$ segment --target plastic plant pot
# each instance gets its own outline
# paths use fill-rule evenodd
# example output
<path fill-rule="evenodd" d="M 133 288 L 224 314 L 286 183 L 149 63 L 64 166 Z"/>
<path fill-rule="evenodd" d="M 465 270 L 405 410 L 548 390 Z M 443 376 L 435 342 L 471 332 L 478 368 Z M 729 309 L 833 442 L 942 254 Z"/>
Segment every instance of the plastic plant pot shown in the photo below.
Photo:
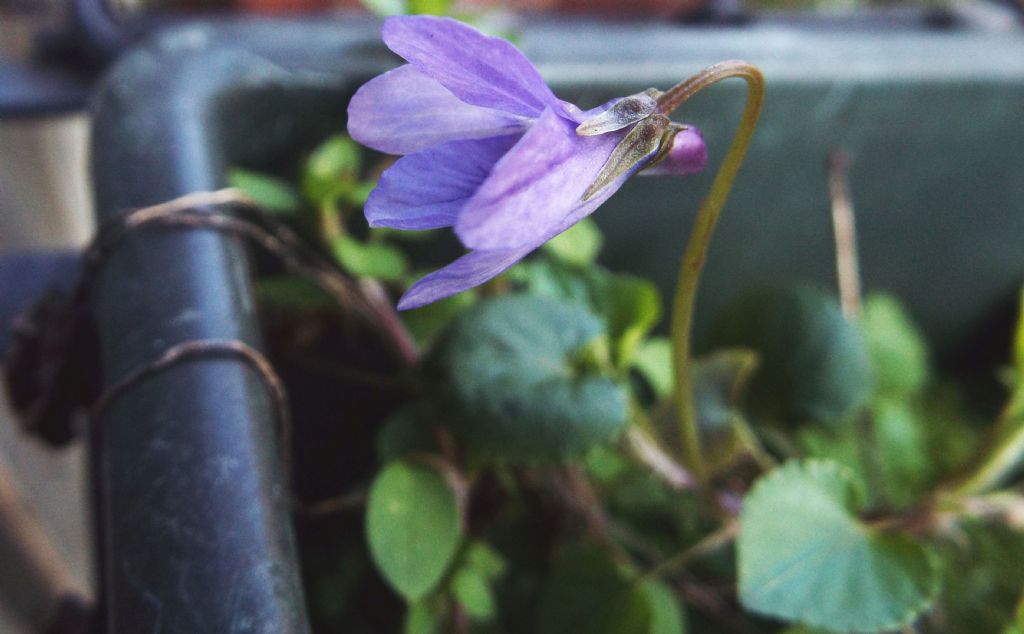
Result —
<path fill-rule="evenodd" d="M 929 30 L 913 27 L 838 32 L 808 24 L 689 29 L 672 25 L 539 22 L 526 25 L 520 44 L 561 96 L 585 107 L 652 86 L 668 86 L 715 61 L 743 57 L 763 67 L 769 83 L 767 110 L 712 250 L 700 300 L 699 326 L 739 292 L 761 282 L 793 277 L 831 284 L 833 263 L 824 160 L 836 149 L 850 154 L 865 285 L 898 293 L 942 351 L 951 352 L 1014 294 L 1024 269 L 1024 161 L 1020 105 L 1024 100 L 1024 36 Z M 203 358 L 173 366 L 121 395 L 90 428 L 97 513 L 99 571 L 105 632 L 303 632 L 309 629 L 290 515 L 288 485 L 279 459 L 272 399 L 256 373 L 236 360 Z M 379 45 L 375 21 L 245 21 L 175 26 L 125 55 L 107 76 L 94 105 L 93 171 L 100 222 L 119 212 L 223 187 L 229 165 L 287 173 L 321 138 L 344 129 L 347 99 L 363 81 L 398 62 Z M 98 271 L 93 298 L 102 351 L 101 373 L 108 387 L 178 342 L 197 338 L 238 339 L 262 347 L 247 251 L 236 238 L 205 230 L 144 229 L 120 241 Z M 636 178 L 596 215 L 609 237 L 607 264 L 653 277 L 667 293 L 673 281 L 677 257 L 708 176 L 681 181 Z M 686 119 L 702 126 L 715 162 L 724 150 L 741 107 L 740 86 L 724 85 L 686 105 Z"/>

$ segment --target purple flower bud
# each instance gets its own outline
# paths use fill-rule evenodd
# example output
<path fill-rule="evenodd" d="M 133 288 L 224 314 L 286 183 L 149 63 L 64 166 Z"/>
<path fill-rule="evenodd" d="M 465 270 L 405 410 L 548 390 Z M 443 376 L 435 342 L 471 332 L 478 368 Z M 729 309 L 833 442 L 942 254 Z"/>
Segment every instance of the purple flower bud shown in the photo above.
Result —
<path fill-rule="evenodd" d="M 707 147 L 699 130 L 691 126 L 687 126 L 675 134 L 671 148 L 662 160 L 641 172 L 645 175 L 688 175 L 701 172 L 706 166 L 708 156 Z"/>

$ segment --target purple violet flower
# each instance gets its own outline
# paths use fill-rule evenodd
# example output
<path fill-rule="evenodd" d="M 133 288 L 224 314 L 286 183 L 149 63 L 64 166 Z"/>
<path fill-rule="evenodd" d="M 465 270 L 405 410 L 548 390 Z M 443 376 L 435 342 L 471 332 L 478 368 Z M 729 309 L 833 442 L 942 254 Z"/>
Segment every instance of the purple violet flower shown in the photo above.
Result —
<path fill-rule="evenodd" d="M 413 309 L 484 283 L 596 210 L 635 172 L 650 166 L 650 173 L 689 174 L 703 170 L 708 154 L 698 129 L 673 123 L 656 111 L 658 91 L 652 89 L 585 111 L 556 97 L 527 58 L 508 41 L 488 36 L 453 19 L 422 16 L 388 18 L 383 25 L 383 40 L 389 48 L 409 62 L 364 84 L 349 104 L 348 133 L 360 143 L 386 153 L 405 155 L 383 174 L 364 207 L 369 224 L 413 231 L 450 227 L 470 252 L 414 284 L 399 301 L 399 309 Z"/>

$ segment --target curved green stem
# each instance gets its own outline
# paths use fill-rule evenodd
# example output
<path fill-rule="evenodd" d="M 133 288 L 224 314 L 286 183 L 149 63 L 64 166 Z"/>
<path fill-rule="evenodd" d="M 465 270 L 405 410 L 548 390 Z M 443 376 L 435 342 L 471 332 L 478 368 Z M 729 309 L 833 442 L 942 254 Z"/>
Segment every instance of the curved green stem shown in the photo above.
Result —
<path fill-rule="evenodd" d="M 748 86 L 747 101 L 731 146 L 716 174 L 707 197 L 702 202 L 690 237 L 682 258 L 673 304 L 671 335 L 673 343 L 675 379 L 675 402 L 679 421 L 684 464 L 694 472 L 698 479 L 704 479 L 705 473 L 695 409 L 693 404 L 690 368 L 690 342 L 695 301 L 699 280 L 715 225 L 730 192 L 755 130 L 763 102 L 765 87 L 763 76 L 759 69 L 744 61 L 728 61 L 711 66 L 666 92 L 659 99 L 658 111 L 663 114 L 669 114 L 702 89 L 728 78 L 736 77 L 744 79 Z"/>
<path fill-rule="evenodd" d="M 1005 407 L 995 427 L 994 440 L 990 442 L 982 457 L 968 473 L 952 487 L 950 494 L 956 499 L 986 493 L 1000 485 L 1024 460 L 1024 390 L 1018 389 Z"/>

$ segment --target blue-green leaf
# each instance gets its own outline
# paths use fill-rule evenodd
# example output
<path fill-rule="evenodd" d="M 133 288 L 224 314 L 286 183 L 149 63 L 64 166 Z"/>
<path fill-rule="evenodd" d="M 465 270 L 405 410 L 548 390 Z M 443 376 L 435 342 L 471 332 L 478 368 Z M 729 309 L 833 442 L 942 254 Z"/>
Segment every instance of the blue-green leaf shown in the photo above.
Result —
<path fill-rule="evenodd" d="M 819 422 L 833 424 L 841 422 L 867 403 L 873 382 L 871 363 L 859 328 L 845 319 L 834 297 L 810 288 L 796 287 L 754 293 L 734 304 L 719 320 L 713 342 L 716 347 L 740 346 L 752 349 L 759 354 L 760 365 L 750 384 L 749 406 L 754 414 L 790 423 Z"/>
<path fill-rule="evenodd" d="M 582 456 L 593 445 L 613 439 L 624 429 L 627 419 L 627 391 L 600 363 L 594 347 L 604 335 L 602 323 L 586 310 L 547 298 L 521 295 L 484 300 L 460 316 L 440 338 L 424 366 L 424 378 L 444 420 L 458 436 L 483 455 L 525 461 L 556 461 Z"/>
<path fill-rule="evenodd" d="M 404 462 L 392 462 L 379 473 L 370 490 L 367 507 L 366 530 L 372 558 L 386 581 L 403 597 L 410 602 L 423 598 L 437 585 L 452 561 L 461 537 L 459 510 L 455 494 L 440 473 L 432 467 Z"/>
<path fill-rule="evenodd" d="M 931 551 L 906 535 L 882 532 L 861 521 L 857 515 L 863 503 L 860 489 L 848 471 L 832 461 L 789 462 L 759 480 L 744 501 L 738 545 L 739 590 L 743 605 L 752 611 L 838 633 L 889 631 L 910 622 L 930 606 L 939 588 L 939 574 Z"/>

